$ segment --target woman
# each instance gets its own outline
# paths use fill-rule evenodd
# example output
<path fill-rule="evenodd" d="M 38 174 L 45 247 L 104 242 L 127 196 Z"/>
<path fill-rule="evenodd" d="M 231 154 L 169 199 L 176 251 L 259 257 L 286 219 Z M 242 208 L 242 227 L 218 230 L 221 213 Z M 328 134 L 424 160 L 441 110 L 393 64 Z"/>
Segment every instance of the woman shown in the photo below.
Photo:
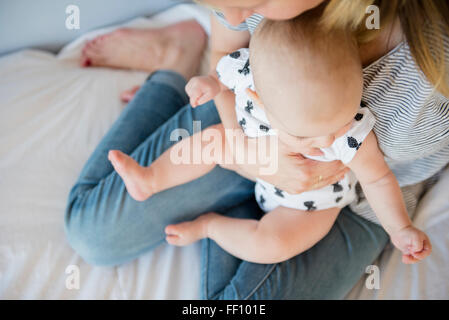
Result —
<path fill-rule="evenodd" d="M 70 195 L 66 215 L 66 228 L 68 239 L 74 249 L 91 264 L 113 265 L 127 262 L 150 250 L 164 241 L 164 229 L 166 225 L 193 219 L 206 212 L 213 211 L 239 218 L 260 218 L 261 213 L 253 197 L 253 183 L 231 171 L 219 168 L 198 180 L 156 195 L 144 202 L 133 201 L 126 193 L 124 185 L 107 160 L 107 150 L 118 149 L 133 156 L 142 165 L 148 165 L 173 143 L 172 131 L 181 128 L 193 132 L 193 120 L 201 120 L 202 129 L 220 121 L 219 112 L 224 126 L 234 128 L 235 118 L 227 111 L 233 109 L 231 96 L 223 95 L 211 102 L 195 109 L 184 105 L 187 101 L 183 88 L 188 73 L 165 64 L 165 68 L 177 71 L 157 71 L 147 80 L 89 159 Z M 383 24 L 379 32 L 364 30 L 365 8 L 374 1 L 331 0 L 326 5 L 322 21 L 330 28 L 351 27 L 358 36 L 365 77 L 363 102 L 377 117 L 375 131 L 381 147 L 402 188 L 411 213 L 427 182 L 449 162 L 449 93 L 446 68 L 449 63 L 448 6 L 444 1 L 378 1 Z M 373 218 L 362 196 L 357 203 L 341 212 L 327 236 L 308 251 L 282 263 L 267 265 L 241 261 L 228 254 L 208 239 L 202 240 L 202 272 L 201 297 L 208 299 L 264 299 L 343 298 L 349 291 L 388 242 L 388 236 Z M 320 4 L 320 0 L 249 0 L 243 4 L 237 0 L 208 0 L 200 1 L 221 11 L 212 15 L 211 56 L 211 71 L 221 56 L 238 48 L 247 46 L 251 32 L 263 16 L 273 19 L 289 19 Z M 321 187 L 338 181 L 345 171 L 341 164 L 315 162 L 287 152 L 287 146 L 280 146 L 279 169 L 276 175 L 262 178 L 282 189 L 296 193 Z M 294 149 L 303 154 L 314 153 L 314 140 L 303 139 L 298 141 Z M 250 178 L 258 178 L 258 165 L 240 165 L 235 170 Z M 83 59 L 92 58 L 87 48 Z M 254 147 L 250 139 L 248 148 Z M 129 35 L 137 43 L 135 35 Z"/>

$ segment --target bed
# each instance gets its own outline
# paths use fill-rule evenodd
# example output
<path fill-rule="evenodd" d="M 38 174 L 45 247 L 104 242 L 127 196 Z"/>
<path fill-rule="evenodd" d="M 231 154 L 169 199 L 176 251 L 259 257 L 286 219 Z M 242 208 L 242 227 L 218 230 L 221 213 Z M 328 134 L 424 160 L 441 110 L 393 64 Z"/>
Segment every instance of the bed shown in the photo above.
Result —
<path fill-rule="evenodd" d="M 63 220 L 67 196 L 83 165 L 99 141 L 125 106 L 118 98 L 120 92 L 142 82 L 148 74 L 140 72 L 95 68 L 82 69 L 77 64 L 83 43 L 99 34 L 113 30 L 119 25 L 85 34 L 68 44 L 57 54 L 36 50 L 23 50 L 0 58 L 0 299 L 199 299 L 200 243 L 181 248 L 166 244 L 130 263 L 116 267 L 97 267 L 88 265 L 71 248 L 65 239 Z M 434 253 L 425 262 L 412 266 L 401 265 L 399 252 L 389 245 L 375 264 L 380 268 L 380 289 L 366 289 L 364 276 L 347 297 L 347 299 L 449 299 L 449 196 L 449 170 L 445 171 L 438 183 L 425 196 L 414 218 L 416 224 L 427 231 L 434 245 Z M 133 19 L 124 25 L 144 28 L 164 26 L 178 21 L 195 18 L 209 31 L 207 10 L 196 5 L 182 4 L 150 17 Z M 72 281 L 74 275 L 79 275 L 79 283 Z M 203 67 L 207 65 L 206 56 Z"/>

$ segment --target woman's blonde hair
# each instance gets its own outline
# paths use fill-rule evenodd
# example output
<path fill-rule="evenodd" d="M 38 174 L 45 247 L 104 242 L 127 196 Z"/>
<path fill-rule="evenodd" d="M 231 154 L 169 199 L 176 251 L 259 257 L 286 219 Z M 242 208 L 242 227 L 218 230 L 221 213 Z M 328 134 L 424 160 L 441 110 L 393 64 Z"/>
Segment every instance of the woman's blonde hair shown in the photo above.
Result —
<path fill-rule="evenodd" d="M 327 29 L 341 28 L 349 28 L 354 32 L 359 44 L 367 43 L 378 35 L 378 31 L 368 30 L 365 24 L 366 10 L 369 5 L 376 5 L 380 10 L 380 27 L 390 24 L 398 16 L 401 22 L 401 26 L 416 63 L 427 78 L 435 87 L 442 94 L 449 98 L 449 63 L 446 57 L 449 53 L 445 53 L 444 38 L 449 36 L 449 6 L 447 0 L 331 0 L 326 5 L 321 21 Z"/>

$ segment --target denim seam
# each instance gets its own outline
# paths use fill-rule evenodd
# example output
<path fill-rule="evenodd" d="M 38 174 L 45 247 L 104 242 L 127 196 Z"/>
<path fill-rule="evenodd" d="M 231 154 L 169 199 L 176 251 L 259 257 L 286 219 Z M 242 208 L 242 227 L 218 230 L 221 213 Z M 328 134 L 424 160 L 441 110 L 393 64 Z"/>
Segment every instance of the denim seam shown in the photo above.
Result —
<path fill-rule="evenodd" d="M 261 286 L 264 283 L 274 270 L 276 268 L 277 264 L 273 264 L 273 266 L 271 268 L 264 277 L 259 283 L 244 299 L 244 300 L 248 300 Z"/>
<path fill-rule="evenodd" d="M 208 268 L 209 258 L 209 254 L 208 256 L 209 250 L 209 239 L 206 239 L 205 242 L 206 242 L 205 246 L 204 260 L 205 258 L 204 268 L 202 274 L 203 272 L 204 278 L 203 276 L 204 281 L 203 288 L 204 296 L 206 299 L 207 300 L 209 299 L 208 294 L 208 274 L 209 266 Z"/>

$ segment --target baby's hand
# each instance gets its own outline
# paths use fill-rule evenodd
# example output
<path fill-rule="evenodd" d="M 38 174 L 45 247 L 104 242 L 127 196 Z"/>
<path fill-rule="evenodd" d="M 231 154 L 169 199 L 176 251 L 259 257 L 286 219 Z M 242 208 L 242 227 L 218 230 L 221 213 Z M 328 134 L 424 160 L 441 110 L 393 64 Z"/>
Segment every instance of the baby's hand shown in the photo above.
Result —
<path fill-rule="evenodd" d="M 193 77 L 187 84 L 185 89 L 190 98 L 190 103 L 193 108 L 199 105 L 203 104 L 212 99 L 220 92 L 220 85 L 217 79 L 211 76 L 199 76 L 197 77 Z"/>
<path fill-rule="evenodd" d="M 432 249 L 431 243 L 429 239 L 425 233 L 418 229 L 412 226 L 408 226 L 398 231 L 391 235 L 391 239 L 393 243 L 403 254 L 402 259 L 403 263 L 408 264 L 412 264 L 424 259 L 431 253 Z"/>

